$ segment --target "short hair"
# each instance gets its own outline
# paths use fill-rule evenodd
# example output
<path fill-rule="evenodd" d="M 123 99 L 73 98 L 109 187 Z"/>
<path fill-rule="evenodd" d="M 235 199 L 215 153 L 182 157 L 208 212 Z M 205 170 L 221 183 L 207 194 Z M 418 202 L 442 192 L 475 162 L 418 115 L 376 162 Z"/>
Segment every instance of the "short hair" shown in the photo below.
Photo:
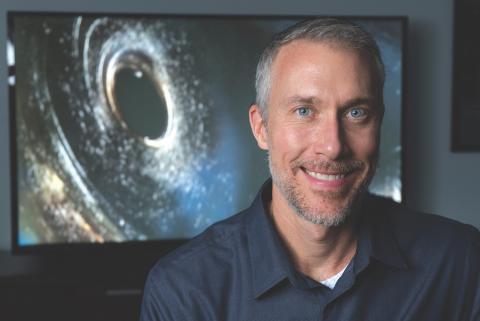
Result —
<path fill-rule="evenodd" d="M 310 40 L 339 46 L 361 52 L 365 52 L 373 59 L 374 65 L 374 70 L 382 105 L 383 107 L 383 87 L 385 79 L 385 70 L 378 45 L 370 34 L 355 24 L 347 21 L 334 18 L 315 18 L 302 21 L 275 35 L 270 43 L 264 50 L 260 57 L 257 67 L 255 84 L 256 88 L 256 103 L 259 107 L 264 121 L 267 121 L 267 105 L 271 82 L 271 67 L 277 54 L 282 47 L 296 40 Z"/>

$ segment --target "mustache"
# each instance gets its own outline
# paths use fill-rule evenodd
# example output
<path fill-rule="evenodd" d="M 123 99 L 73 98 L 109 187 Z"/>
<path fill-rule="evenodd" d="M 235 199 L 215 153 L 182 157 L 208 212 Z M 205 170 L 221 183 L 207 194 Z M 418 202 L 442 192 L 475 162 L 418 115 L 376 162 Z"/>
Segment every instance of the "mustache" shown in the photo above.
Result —
<path fill-rule="evenodd" d="M 309 170 L 321 172 L 322 171 L 326 171 L 342 173 L 348 173 L 352 172 L 356 170 L 360 170 L 364 168 L 364 162 L 357 160 L 343 160 L 337 161 L 315 160 L 296 160 L 291 164 L 295 167 L 300 168 L 304 168 Z"/>

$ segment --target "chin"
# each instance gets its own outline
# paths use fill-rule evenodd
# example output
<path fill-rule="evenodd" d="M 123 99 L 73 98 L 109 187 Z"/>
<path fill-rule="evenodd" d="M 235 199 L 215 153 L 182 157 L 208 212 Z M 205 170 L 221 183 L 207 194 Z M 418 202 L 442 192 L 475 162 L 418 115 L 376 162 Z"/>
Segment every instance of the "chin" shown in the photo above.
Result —
<path fill-rule="evenodd" d="M 296 184 L 286 184 L 286 180 L 278 180 L 273 177 L 274 183 L 295 213 L 301 218 L 311 223 L 328 227 L 336 227 L 344 224 L 349 221 L 355 214 L 368 188 L 369 179 L 365 179 L 356 186 L 351 186 L 334 191 L 318 191 L 304 190 Z"/>
<path fill-rule="evenodd" d="M 344 185 L 331 188 L 325 187 L 318 187 L 313 184 L 302 176 L 300 166 L 293 166 L 292 172 L 288 174 L 277 169 L 269 156 L 269 164 L 272 177 L 273 183 L 290 206 L 297 215 L 311 223 L 328 227 L 339 226 L 349 221 L 355 214 L 363 197 L 368 189 L 368 186 L 373 176 L 375 166 L 363 164 L 362 170 L 353 175 Z"/>
<path fill-rule="evenodd" d="M 290 205 L 298 216 L 314 224 L 329 227 L 335 227 L 345 224 L 356 212 L 366 189 L 355 189 L 352 194 L 347 197 L 340 195 L 344 193 L 329 193 L 324 197 L 316 201 L 314 205 L 308 205 L 309 202 L 305 200 L 299 195 L 287 198 Z"/>

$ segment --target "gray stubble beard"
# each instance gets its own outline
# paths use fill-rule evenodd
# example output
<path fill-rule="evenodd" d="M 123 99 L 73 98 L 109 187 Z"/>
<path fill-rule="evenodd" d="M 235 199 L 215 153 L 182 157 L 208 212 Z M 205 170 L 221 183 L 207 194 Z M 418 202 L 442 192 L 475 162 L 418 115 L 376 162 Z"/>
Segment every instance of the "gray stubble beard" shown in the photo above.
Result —
<path fill-rule="evenodd" d="M 303 195 L 292 184 L 288 184 L 288 180 L 274 170 L 270 154 L 268 156 L 268 161 L 273 183 L 278 188 L 280 192 L 286 199 L 289 205 L 300 218 L 317 225 L 321 225 L 325 227 L 336 227 L 345 223 L 360 206 L 361 201 L 368 190 L 368 186 L 371 180 L 371 177 L 364 182 L 359 187 L 355 187 L 354 195 L 345 206 L 341 208 L 335 213 L 315 213 L 313 209 L 308 207 Z M 334 199 L 339 196 L 337 193 L 326 193 L 323 194 L 323 198 L 328 201 L 328 199 Z"/>

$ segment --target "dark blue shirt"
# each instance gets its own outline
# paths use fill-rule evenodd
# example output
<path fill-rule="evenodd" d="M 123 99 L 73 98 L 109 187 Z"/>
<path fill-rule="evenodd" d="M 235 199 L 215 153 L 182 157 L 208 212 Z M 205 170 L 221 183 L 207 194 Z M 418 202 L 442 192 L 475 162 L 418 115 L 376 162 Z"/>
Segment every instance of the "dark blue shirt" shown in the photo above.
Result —
<path fill-rule="evenodd" d="M 262 321 L 359 320 L 372 321 L 443 320 L 480 321 L 480 233 L 475 228 L 438 216 L 413 212 L 391 201 L 369 195 L 364 202 L 357 224 L 358 242 L 356 254 L 333 289 L 327 287 L 297 272 L 268 215 L 268 204 L 271 200 L 271 182 L 267 182 L 250 208 L 209 228 L 200 235 L 159 261 L 151 271 L 147 280 L 143 299 L 141 321 L 175 320 L 182 321 Z"/>

